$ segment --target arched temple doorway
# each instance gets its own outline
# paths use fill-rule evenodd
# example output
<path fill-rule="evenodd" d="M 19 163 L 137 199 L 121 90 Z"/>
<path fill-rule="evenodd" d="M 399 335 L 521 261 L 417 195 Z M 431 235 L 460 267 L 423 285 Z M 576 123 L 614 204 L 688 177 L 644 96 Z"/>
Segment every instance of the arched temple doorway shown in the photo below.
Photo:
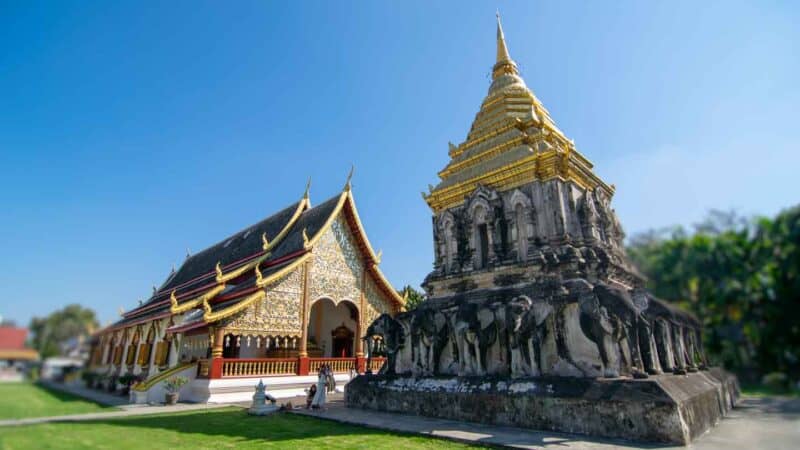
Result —
<path fill-rule="evenodd" d="M 358 331 L 358 320 L 359 316 L 357 306 L 349 300 L 343 300 L 336 304 L 330 298 L 320 298 L 312 303 L 309 317 L 308 334 L 308 354 L 312 357 L 354 357 L 356 352 L 355 343 Z"/>

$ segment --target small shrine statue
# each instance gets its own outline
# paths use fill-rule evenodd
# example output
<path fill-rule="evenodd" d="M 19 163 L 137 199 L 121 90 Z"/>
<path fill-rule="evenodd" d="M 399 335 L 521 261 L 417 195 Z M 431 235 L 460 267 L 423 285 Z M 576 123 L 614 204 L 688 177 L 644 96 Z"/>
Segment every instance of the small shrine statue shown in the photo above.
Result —
<path fill-rule="evenodd" d="M 256 387 L 252 404 L 248 411 L 248 414 L 255 415 L 265 415 L 275 411 L 279 408 L 275 404 L 277 399 L 266 393 L 266 388 L 261 379 Z M 268 399 L 270 401 L 270 405 L 265 404 Z"/>

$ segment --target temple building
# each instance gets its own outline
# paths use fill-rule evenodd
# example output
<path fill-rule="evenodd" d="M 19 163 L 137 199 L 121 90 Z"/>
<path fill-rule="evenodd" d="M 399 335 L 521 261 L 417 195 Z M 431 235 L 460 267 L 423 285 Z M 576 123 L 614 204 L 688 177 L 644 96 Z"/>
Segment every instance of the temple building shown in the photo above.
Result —
<path fill-rule="evenodd" d="M 545 273 L 558 273 L 566 277 L 585 276 L 590 282 L 606 278 L 625 287 L 641 287 L 643 279 L 627 261 L 622 244 L 624 234 L 610 203 L 615 190 L 594 174 L 592 163 L 576 149 L 575 144 L 557 126 L 547 110 L 521 77 L 516 64 L 511 57 L 498 18 L 496 61 L 492 69 L 492 82 L 464 142 L 449 146 L 450 162 L 438 174 L 441 181 L 422 195 L 433 212 L 434 270 L 423 284 L 432 297 L 442 297 L 455 292 L 494 287 L 497 280 L 500 285 L 514 284 L 514 280 L 532 280 Z"/>
<path fill-rule="evenodd" d="M 28 332 L 27 328 L 22 328 L 9 325 L 0 325 L 0 381 L 21 381 L 25 371 L 29 365 L 39 359 L 39 355 L 37 351 L 27 346 L 26 343 Z"/>
<path fill-rule="evenodd" d="M 439 173 L 440 182 L 422 195 L 432 211 L 434 267 L 422 284 L 430 297 L 410 311 L 380 316 L 366 328 L 367 353 L 387 356 L 378 375 L 358 377 L 348 384 L 345 396 L 346 406 L 464 421 L 686 445 L 730 411 L 738 394 L 737 379 L 720 368 L 710 368 L 703 346 L 703 323 L 690 313 L 652 295 L 624 253 L 622 228 L 610 203 L 615 189 L 595 175 L 592 164 L 557 126 L 538 98 L 526 85 L 509 53 L 498 15 L 495 59 L 491 84 L 464 142 L 449 147 L 450 162 Z"/>
<path fill-rule="evenodd" d="M 163 401 L 163 380 L 178 373 L 193 380 L 182 391 L 183 398 L 195 401 L 236 401 L 249 398 L 258 377 L 273 376 L 272 387 L 284 383 L 286 395 L 296 395 L 299 388 L 307 386 L 321 365 L 328 365 L 343 378 L 353 367 L 364 372 L 366 363 L 361 338 L 364 327 L 382 313 L 394 314 L 402 309 L 404 301 L 379 270 L 380 255 L 371 247 L 357 212 L 349 180 L 341 193 L 312 207 L 307 188 L 300 200 L 206 249 L 187 258 L 178 270 L 174 270 L 148 300 L 122 315 L 122 319 L 96 333 L 90 364 L 94 373 L 105 375 L 108 383 L 114 383 L 125 374 L 136 375 L 142 382 L 133 390 L 135 401 Z M 370 362 L 378 369 L 383 360 L 376 359 Z"/>

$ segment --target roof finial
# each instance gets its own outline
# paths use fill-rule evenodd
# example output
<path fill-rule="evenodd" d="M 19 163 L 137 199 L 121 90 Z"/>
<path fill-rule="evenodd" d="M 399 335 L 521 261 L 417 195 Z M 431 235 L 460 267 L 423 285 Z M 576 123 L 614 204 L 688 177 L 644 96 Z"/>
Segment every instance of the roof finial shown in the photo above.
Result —
<path fill-rule="evenodd" d="M 511 59 L 505 40 L 500 18 L 499 10 L 496 14 L 497 24 L 497 45 L 496 62 L 493 71 L 493 79 L 494 79 L 503 74 L 518 74 L 517 68 L 515 62 Z"/>
<path fill-rule="evenodd" d="M 311 182 L 311 176 L 309 176 L 307 182 L 303 198 L 308 201 L 309 197 Z"/>
<path fill-rule="evenodd" d="M 267 232 L 263 232 L 261 237 L 262 241 L 262 249 L 263 251 L 267 251 L 269 248 L 270 244 L 267 238 L 266 233 Z"/>
<path fill-rule="evenodd" d="M 354 165 L 355 164 L 351 165 L 351 169 L 347 177 L 346 183 L 345 186 L 345 191 L 349 192 L 351 189 L 351 180 L 353 175 L 354 169 Z"/>

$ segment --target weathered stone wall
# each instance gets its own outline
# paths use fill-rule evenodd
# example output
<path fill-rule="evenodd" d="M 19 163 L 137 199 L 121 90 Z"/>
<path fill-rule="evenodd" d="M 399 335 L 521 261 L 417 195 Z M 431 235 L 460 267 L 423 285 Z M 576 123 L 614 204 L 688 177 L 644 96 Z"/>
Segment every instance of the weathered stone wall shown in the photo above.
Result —
<path fill-rule="evenodd" d="M 599 192 L 587 191 L 570 182 L 555 179 L 547 181 L 536 181 L 511 190 L 500 192 L 484 187 L 479 188 L 465 200 L 464 204 L 438 213 L 433 220 L 435 261 L 434 270 L 423 283 L 430 296 L 437 297 L 453 294 L 460 281 L 467 279 L 475 283 L 474 289 L 494 288 L 494 274 L 499 270 L 503 272 L 516 270 L 524 265 L 528 279 L 545 274 L 560 273 L 570 277 L 580 277 L 592 280 L 612 278 L 630 287 L 640 286 L 643 280 L 628 263 L 622 243 L 624 233 L 608 198 Z M 488 260 L 486 266 L 481 267 L 480 248 L 477 226 L 485 223 L 488 233 Z"/>
<path fill-rule="evenodd" d="M 712 426 L 730 410 L 739 391 L 734 378 L 719 369 L 680 377 L 660 376 L 645 380 L 616 379 L 612 380 L 555 377 L 508 380 L 488 377 L 474 378 L 403 378 L 374 375 L 359 376 L 345 387 L 346 406 L 383 411 L 397 412 L 449 419 L 647 441 L 686 444 Z"/>

